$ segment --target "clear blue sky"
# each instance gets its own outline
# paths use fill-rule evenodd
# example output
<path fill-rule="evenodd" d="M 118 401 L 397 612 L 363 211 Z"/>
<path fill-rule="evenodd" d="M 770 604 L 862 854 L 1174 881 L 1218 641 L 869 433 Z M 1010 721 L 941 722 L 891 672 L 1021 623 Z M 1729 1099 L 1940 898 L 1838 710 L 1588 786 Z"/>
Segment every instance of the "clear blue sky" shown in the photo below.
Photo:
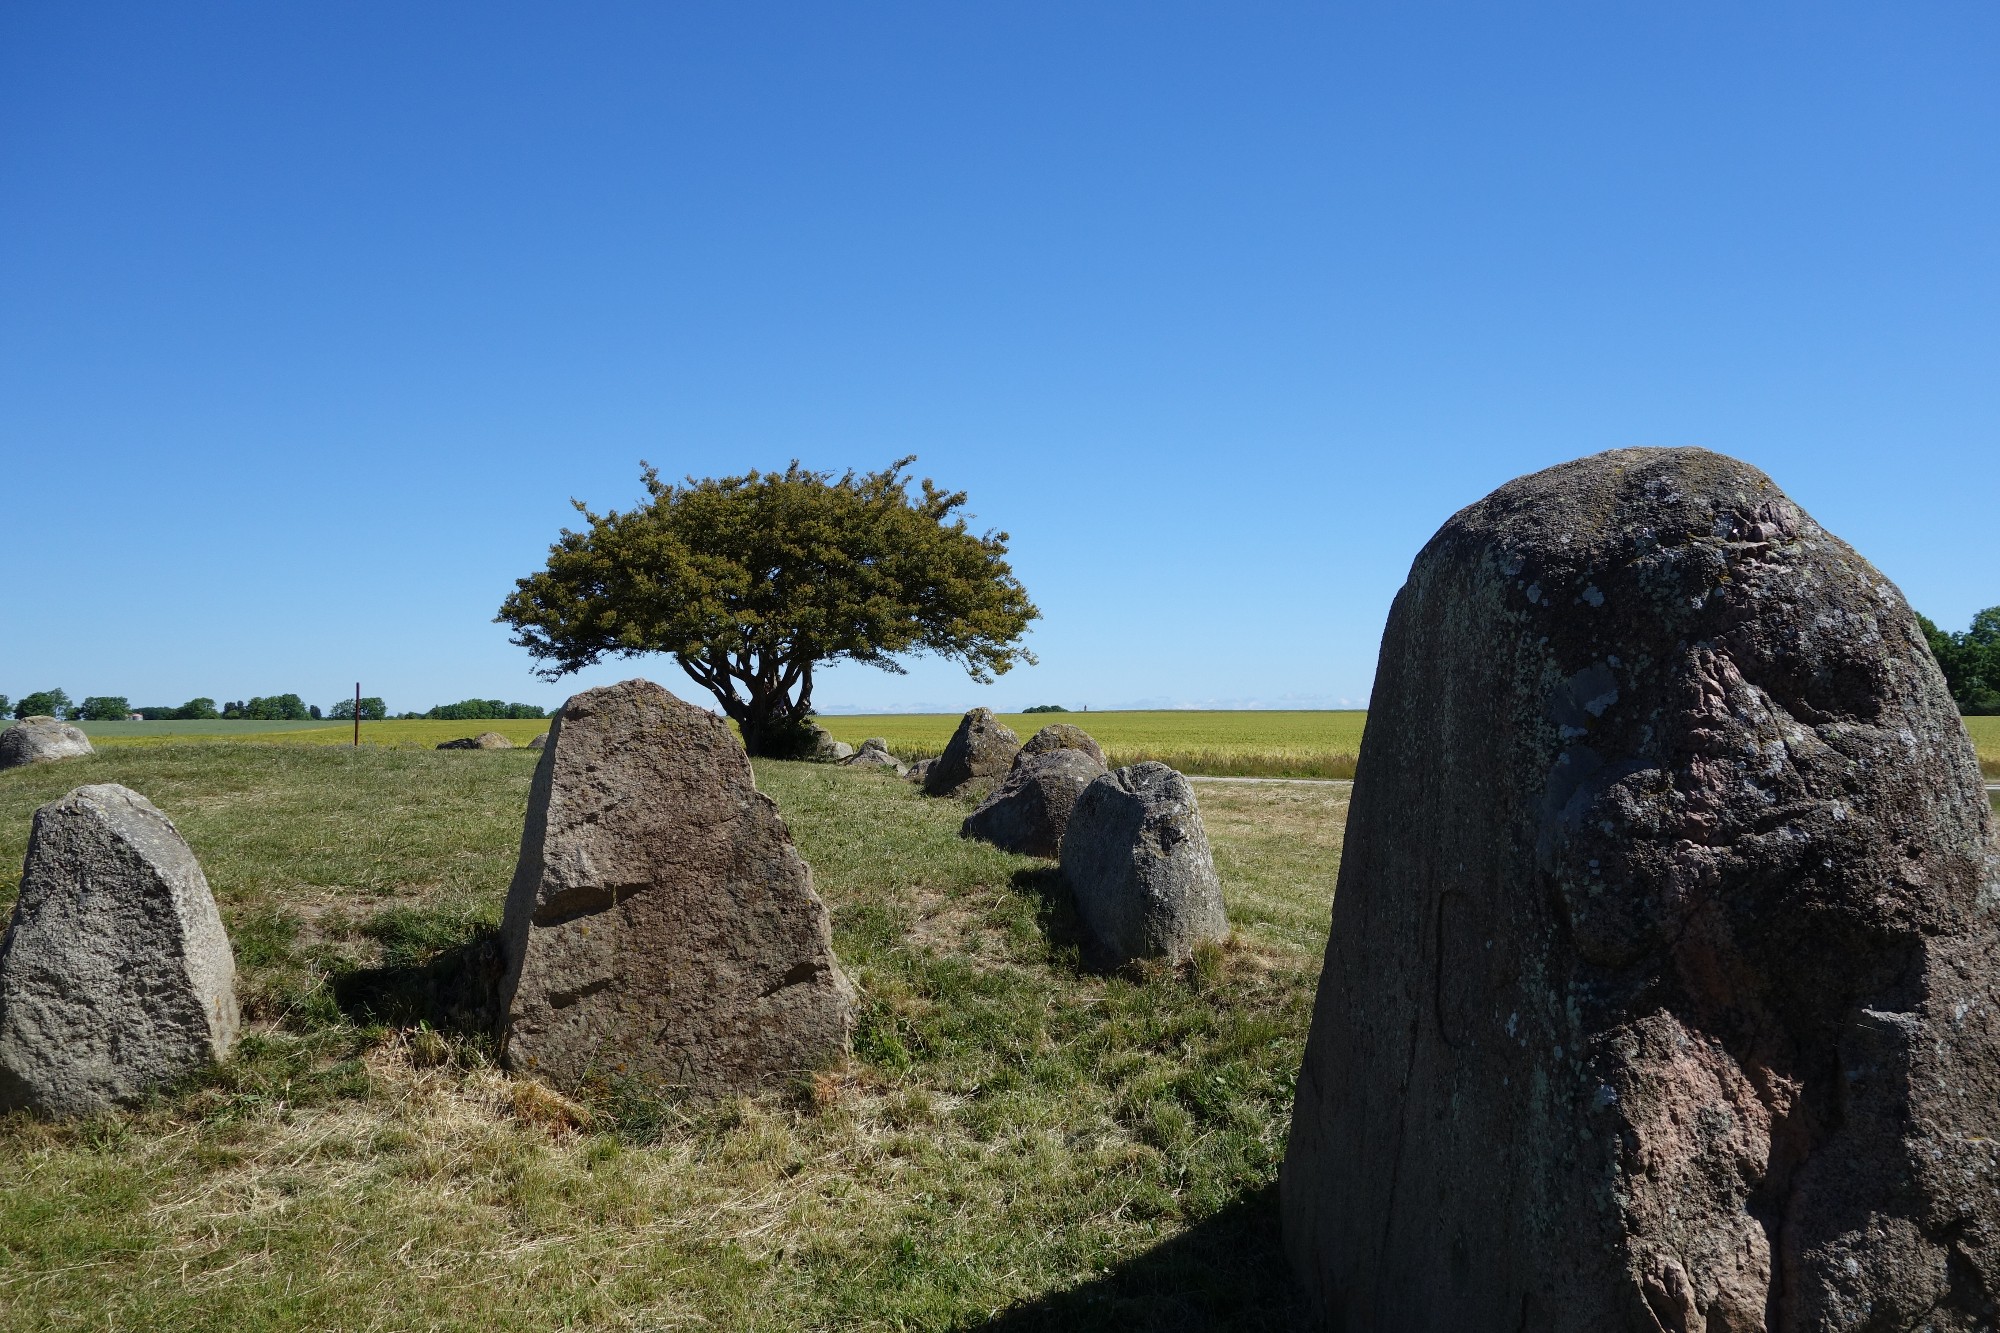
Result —
<path fill-rule="evenodd" d="M 120 693 L 142 703 L 295 691 L 325 705 L 361 682 L 400 710 L 476 695 L 554 704 L 577 686 L 644 673 L 695 696 L 669 660 L 615 663 L 549 686 L 490 618 L 514 578 L 537 568 L 577 496 L 600 508 L 634 501 L 642 457 L 674 476 L 776 466 L 873 467 L 906 453 L 1013 538 L 1015 567 L 1045 614 L 1030 640 L 1043 663 L 979 690 L 955 667 L 921 663 L 905 678 L 850 666 L 821 679 L 823 707 L 1363 703 L 1384 614 L 1418 547 L 1452 511 L 1515 475 L 1610 446 L 1702 444 L 1757 463 L 1949 628 L 2000 598 L 1994 535 L 2000 373 L 2000 9 L 1988 4 L 446 4 L 81 4 L 15 0 L 0 11 L 0 692 Z"/>

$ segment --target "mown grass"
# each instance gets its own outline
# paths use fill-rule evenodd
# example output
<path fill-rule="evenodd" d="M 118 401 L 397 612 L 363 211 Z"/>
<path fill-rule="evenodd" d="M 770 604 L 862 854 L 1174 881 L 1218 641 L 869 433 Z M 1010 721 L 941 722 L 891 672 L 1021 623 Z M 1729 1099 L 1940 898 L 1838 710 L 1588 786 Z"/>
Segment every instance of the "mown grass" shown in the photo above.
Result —
<path fill-rule="evenodd" d="M 1184 772 L 1220 776 L 1260 776 L 1310 778 L 1352 778 L 1366 716 L 1364 711 L 1157 711 L 1000 715 L 1000 720 L 1024 739 L 1052 721 L 1078 724 L 1095 737 L 1115 765 L 1157 760 Z M 837 738 L 853 745 L 870 736 L 881 736 L 897 754 L 912 760 L 939 754 L 959 722 L 959 714 L 825 716 L 818 720 Z"/>
<path fill-rule="evenodd" d="M 1049 866 L 955 837 L 962 810 L 885 776 L 805 765 L 758 764 L 832 908 L 837 947 L 863 998 L 853 1061 L 807 1084 L 719 1104 L 680 1104 L 610 1087 L 574 1104 L 496 1069 L 475 1007 L 524 806 L 532 755 L 242 744 L 118 748 L 88 760 L 0 773 L 0 897 L 11 899 L 31 809 L 81 781 L 124 781 L 174 816 L 203 859 L 233 935 L 253 1030 L 228 1066 L 136 1111 L 71 1124 L 0 1118 L 0 1304 L 10 1328 L 247 1328 L 1280 1328 L 1290 1316 L 1271 1197 L 1338 861 L 1345 788 L 1204 787 L 1201 792 L 1237 936 L 1190 965 L 1096 976 L 1078 966 L 1074 921 Z"/>

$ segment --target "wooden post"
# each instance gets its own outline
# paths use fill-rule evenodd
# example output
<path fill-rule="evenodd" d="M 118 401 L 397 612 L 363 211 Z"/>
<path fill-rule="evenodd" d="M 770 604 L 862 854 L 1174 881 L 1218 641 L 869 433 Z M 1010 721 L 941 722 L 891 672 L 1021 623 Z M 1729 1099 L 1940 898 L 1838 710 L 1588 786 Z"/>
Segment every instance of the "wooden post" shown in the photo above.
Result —
<path fill-rule="evenodd" d="M 361 712 L 361 686 L 358 681 L 355 687 L 354 722 L 353 745 L 357 749 L 359 745 Z"/>

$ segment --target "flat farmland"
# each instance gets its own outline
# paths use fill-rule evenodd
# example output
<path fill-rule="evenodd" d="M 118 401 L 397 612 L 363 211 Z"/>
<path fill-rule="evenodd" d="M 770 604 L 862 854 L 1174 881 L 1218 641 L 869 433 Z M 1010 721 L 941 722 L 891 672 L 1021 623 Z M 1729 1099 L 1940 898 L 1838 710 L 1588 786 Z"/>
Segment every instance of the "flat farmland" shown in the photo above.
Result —
<path fill-rule="evenodd" d="M 1963 719 L 1973 740 L 1984 772 L 1990 778 L 2000 778 L 2000 716 L 1978 716 Z"/>
<path fill-rule="evenodd" d="M 1000 720 L 1024 739 L 1050 722 L 1068 722 L 1084 728 L 1101 744 L 1114 765 L 1156 760 L 1188 773 L 1218 776 L 1352 778 L 1366 717 L 1365 711 L 1219 711 L 1165 710 L 1042 714 L 999 714 Z M 857 745 L 867 737 L 882 737 L 894 752 L 910 760 L 940 754 L 959 721 L 959 714 L 826 715 L 818 720 L 835 738 Z"/>

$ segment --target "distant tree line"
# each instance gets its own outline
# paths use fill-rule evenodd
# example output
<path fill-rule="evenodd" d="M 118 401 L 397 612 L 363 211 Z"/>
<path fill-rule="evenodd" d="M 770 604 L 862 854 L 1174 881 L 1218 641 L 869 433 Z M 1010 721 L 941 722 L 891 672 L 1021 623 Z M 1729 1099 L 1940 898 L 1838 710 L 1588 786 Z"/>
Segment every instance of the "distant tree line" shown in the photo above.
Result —
<path fill-rule="evenodd" d="M 2000 715 L 2000 605 L 1977 612 L 1966 632 L 1945 632 L 1925 617 L 1919 616 L 1920 624 L 1960 711 L 1969 715 Z"/>
<path fill-rule="evenodd" d="M 364 721 L 377 721 L 386 719 L 389 715 L 384 701 L 381 697 L 365 696 L 359 700 L 359 718 Z M 325 715 L 331 719 L 352 721 L 357 713 L 357 700 L 348 698 L 335 703 Z"/>
<path fill-rule="evenodd" d="M 544 718 L 547 714 L 542 707 L 523 703 L 509 703 L 496 699 L 468 699 L 452 704 L 435 706 L 420 715 L 406 713 L 406 717 L 419 717 L 429 720 L 531 720 Z"/>

